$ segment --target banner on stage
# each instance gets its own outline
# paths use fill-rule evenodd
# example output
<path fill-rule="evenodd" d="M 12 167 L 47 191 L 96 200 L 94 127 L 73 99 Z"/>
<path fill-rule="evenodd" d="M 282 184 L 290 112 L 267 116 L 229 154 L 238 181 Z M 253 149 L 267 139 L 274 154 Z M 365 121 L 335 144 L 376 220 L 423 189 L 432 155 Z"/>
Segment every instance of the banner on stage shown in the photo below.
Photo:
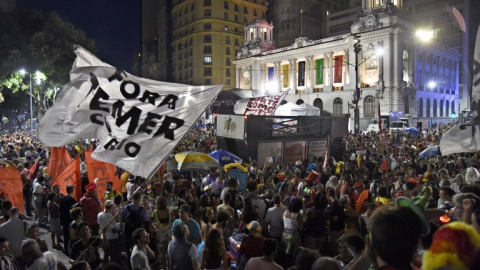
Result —
<path fill-rule="evenodd" d="M 218 115 L 216 125 L 217 130 L 216 134 L 217 136 L 230 138 L 243 140 L 245 135 L 245 120 L 243 116 L 231 115 Z"/>
<path fill-rule="evenodd" d="M 92 156 L 95 159 L 113 164 L 135 175 L 147 178 L 154 174 L 166 157 L 198 119 L 221 90 L 222 85 L 194 86 L 163 82 L 137 77 L 104 63 L 85 49 L 77 45 L 75 51 L 77 56 L 70 74 L 70 81 L 60 92 L 57 102 L 46 112 L 39 125 L 39 139 L 48 146 L 63 146 L 82 138 L 98 138 L 99 144 Z"/>
<path fill-rule="evenodd" d="M 236 114 L 249 115 L 274 115 L 275 110 L 279 107 L 284 98 L 288 92 L 288 90 L 276 95 L 259 96 L 255 97 L 242 99 L 238 100 L 234 106 L 234 111 Z"/>
<path fill-rule="evenodd" d="M 309 157 L 313 156 L 318 157 L 322 157 L 326 155 L 327 145 L 327 140 L 320 140 L 318 141 L 309 141 L 308 144 L 308 155 Z"/>

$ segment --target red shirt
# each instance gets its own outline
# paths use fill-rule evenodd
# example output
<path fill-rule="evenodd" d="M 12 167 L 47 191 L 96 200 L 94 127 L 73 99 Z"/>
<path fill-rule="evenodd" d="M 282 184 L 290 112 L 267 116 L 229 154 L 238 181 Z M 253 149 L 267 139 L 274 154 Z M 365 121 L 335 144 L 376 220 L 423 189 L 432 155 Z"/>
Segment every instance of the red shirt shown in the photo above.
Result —
<path fill-rule="evenodd" d="M 97 221 L 97 216 L 100 211 L 100 205 L 101 207 L 99 200 L 92 198 L 87 194 L 86 193 L 82 199 L 81 197 L 81 206 L 83 214 L 83 219 L 88 223 L 91 225 L 98 224 Z"/>
<path fill-rule="evenodd" d="M 242 242 L 239 250 L 239 254 L 244 254 L 247 262 L 250 258 L 255 257 L 260 257 L 263 255 L 262 252 L 262 244 L 265 238 L 261 235 L 260 234 L 258 238 L 252 235 L 247 236 Z"/>

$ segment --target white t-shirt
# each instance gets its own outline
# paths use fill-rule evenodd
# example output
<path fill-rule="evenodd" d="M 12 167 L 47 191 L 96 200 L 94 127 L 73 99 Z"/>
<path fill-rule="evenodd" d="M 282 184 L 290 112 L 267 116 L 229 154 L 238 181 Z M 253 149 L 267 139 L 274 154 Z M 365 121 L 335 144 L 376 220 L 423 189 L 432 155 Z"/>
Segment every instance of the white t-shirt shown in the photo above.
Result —
<path fill-rule="evenodd" d="M 33 194 L 37 193 L 41 193 L 43 194 L 44 190 L 42 185 L 37 182 L 35 182 L 33 186 Z M 38 203 L 42 203 L 43 199 L 43 195 L 34 195 L 33 196 L 34 201 Z"/>
<path fill-rule="evenodd" d="M 282 206 L 283 207 L 273 207 L 268 209 L 266 214 L 265 221 L 265 222 L 270 224 L 268 228 L 271 236 L 274 237 L 281 237 L 283 233 L 283 215 L 286 210 L 286 208 Z"/>
<path fill-rule="evenodd" d="M 283 268 L 279 265 L 274 262 L 270 262 L 262 260 L 261 257 L 253 257 L 255 258 L 251 258 L 247 263 L 244 269 L 245 270 L 283 270 Z"/>
<path fill-rule="evenodd" d="M 140 249 L 135 245 L 132 251 L 131 258 L 131 265 L 132 269 L 150 270 L 150 263 L 149 265 L 148 257 L 145 251 Z"/>
<path fill-rule="evenodd" d="M 36 259 L 33 264 L 29 267 L 26 269 L 31 270 L 56 270 L 57 268 L 57 259 L 55 255 L 51 252 L 50 251 L 46 251 L 43 255 L 42 257 Z"/>
<path fill-rule="evenodd" d="M 137 187 L 136 183 L 130 182 L 131 181 L 127 182 L 125 187 L 127 191 L 127 200 L 130 200 L 131 196 L 133 195 Z"/>
<path fill-rule="evenodd" d="M 97 220 L 102 230 L 113 218 L 113 217 L 110 213 L 100 212 L 97 216 Z M 117 227 L 117 225 L 115 221 L 114 221 L 112 222 L 111 222 L 107 229 L 105 233 L 107 240 L 111 240 L 118 239 L 118 233 L 115 233 L 111 230 Z"/>

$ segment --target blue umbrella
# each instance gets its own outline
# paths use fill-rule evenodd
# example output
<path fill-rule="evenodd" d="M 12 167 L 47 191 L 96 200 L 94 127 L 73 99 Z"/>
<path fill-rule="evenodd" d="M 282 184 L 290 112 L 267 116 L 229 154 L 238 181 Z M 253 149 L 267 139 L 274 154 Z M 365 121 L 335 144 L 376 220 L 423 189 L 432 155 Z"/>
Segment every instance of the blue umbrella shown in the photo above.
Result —
<path fill-rule="evenodd" d="M 405 131 L 406 132 L 410 133 L 414 135 L 420 135 L 421 133 L 421 131 L 414 127 L 408 127 L 410 128 L 406 128 Z"/>
<path fill-rule="evenodd" d="M 420 158 L 428 157 L 432 157 L 434 156 L 441 155 L 440 148 L 440 146 L 436 145 L 429 147 L 424 150 L 418 154 Z"/>
<path fill-rule="evenodd" d="M 228 151 L 220 150 L 210 153 L 209 155 L 219 162 L 220 166 L 224 166 L 231 163 L 243 163 L 243 160 L 239 157 L 232 153 Z"/>

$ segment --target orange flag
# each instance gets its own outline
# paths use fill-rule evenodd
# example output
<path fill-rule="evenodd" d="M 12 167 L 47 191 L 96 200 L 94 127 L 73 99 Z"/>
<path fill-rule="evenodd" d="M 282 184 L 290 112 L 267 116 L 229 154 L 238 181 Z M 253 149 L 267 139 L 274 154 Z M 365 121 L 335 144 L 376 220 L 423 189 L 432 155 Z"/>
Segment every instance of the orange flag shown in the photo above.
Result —
<path fill-rule="evenodd" d="M 18 169 L 9 167 L 11 168 L 2 167 L 0 170 L 0 197 L 11 201 L 14 207 L 18 208 L 20 212 L 24 213 L 24 206 L 23 187 L 20 172 Z"/>
<path fill-rule="evenodd" d="M 66 194 L 66 185 L 74 185 L 74 198 L 78 201 L 82 195 L 81 188 L 80 163 L 80 158 L 78 157 L 72 161 L 60 172 L 57 175 L 50 183 L 51 186 L 58 184 L 60 188 L 60 193 Z"/>
<path fill-rule="evenodd" d="M 66 147 L 62 146 L 64 147 L 52 147 L 51 149 L 48 166 L 46 172 L 50 177 L 55 178 L 67 165 L 71 163 L 73 159 L 71 157 L 66 148 Z"/>
<path fill-rule="evenodd" d="M 113 189 L 117 191 L 121 194 L 121 185 L 119 180 L 117 176 L 115 176 L 116 168 L 114 165 L 96 160 L 91 157 L 93 151 L 85 151 L 85 160 L 87 168 L 87 172 L 90 183 L 94 181 L 98 177 L 97 186 L 98 198 L 104 203 L 104 195 L 106 188 L 106 181 L 112 181 L 114 185 L 113 184 Z"/>
<path fill-rule="evenodd" d="M 38 172 L 39 166 L 38 168 L 39 162 L 39 160 L 37 160 L 31 167 L 28 172 L 27 176 L 26 177 L 28 180 L 33 181 L 36 177 Z"/>

